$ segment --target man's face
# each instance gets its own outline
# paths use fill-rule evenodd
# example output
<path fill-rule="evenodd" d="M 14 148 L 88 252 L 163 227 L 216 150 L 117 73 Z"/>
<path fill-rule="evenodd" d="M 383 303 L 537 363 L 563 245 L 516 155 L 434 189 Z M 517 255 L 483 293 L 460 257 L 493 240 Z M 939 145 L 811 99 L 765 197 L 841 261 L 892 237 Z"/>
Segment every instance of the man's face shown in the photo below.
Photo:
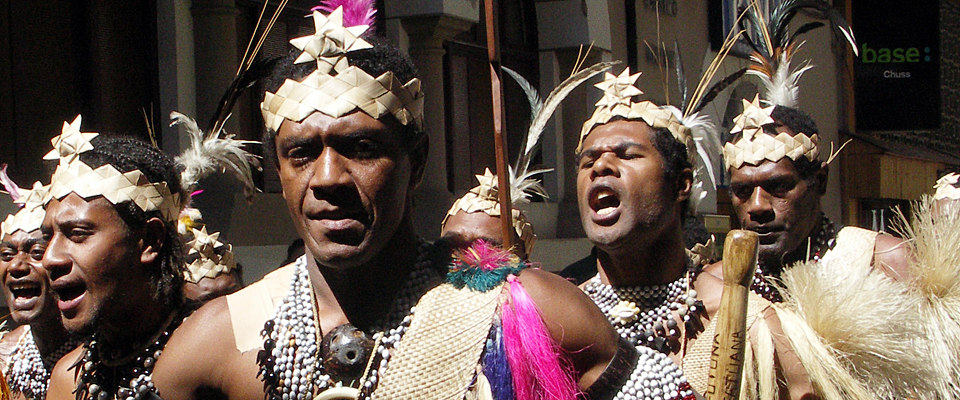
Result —
<path fill-rule="evenodd" d="M 825 189 L 825 177 L 806 180 L 802 179 L 792 160 L 785 158 L 777 162 L 765 161 L 756 166 L 746 165 L 730 171 L 730 185 L 732 205 L 743 229 L 754 231 L 759 234 L 759 258 L 762 264 L 770 266 L 782 266 L 786 256 L 802 248 L 805 253 L 805 240 L 820 222 L 820 199 Z"/>
<path fill-rule="evenodd" d="M 484 212 L 476 212 L 468 213 L 460 209 L 456 214 L 449 216 L 441 231 L 441 237 L 448 241 L 457 248 L 468 248 L 474 241 L 482 239 L 488 243 L 499 246 L 504 243 L 500 218 L 488 214 Z M 522 259 L 528 258 L 523 243 L 517 235 L 513 234 L 512 240 L 513 244 L 512 252 Z M 511 227 L 511 233 L 515 232 Z"/>
<path fill-rule="evenodd" d="M 45 239 L 50 242 L 41 262 L 50 279 L 65 327 L 68 331 L 79 334 L 88 334 L 103 323 L 118 323 L 117 318 L 126 318 L 152 295 L 150 282 L 152 278 L 141 262 L 141 250 L 142 242 L 137 232 L 132 232 L 116 211 L 111 203 L 101 197 L 87 201 L 72 192 L 61 200 L 52 200 L 47 207 L 46 215 L 41 228 Z"/>
<path fill-rule="evenodd" d="M 41 261 L 47 245 L 43 239 L 39 230 L 28 233 L 18 230 L 12 235 L 4 235 L 0 247 L 0 276 L 3 280 L 3 294 L 5 302 L 10 309 L 11 316 L 17 324 L 30 324 L 53 318 L 59 319 L 59 312 L 48 280 L 42 269 Z"/>
<path fill-rule="evenodd" d="M 585 139 L 578 163 L 577 191 L 581 220 L 589 239 L 603 251 L 634 245 L 639 241 L 646 242 L 659 236 L 662 231 L 679 222 L 678 203 L 685 199 L 672 191 L 672 184 L 664 181 L 664 160 L 651 141 L 652 128 L 642 121 L 616 121 L 596 127 Z"/>
<path fill-rule="evenodd" d="M 411 193 L 417 182 L 412 175 L 411 159 L 403 145 L 395 121 L 384 122 L 359 111 L 336 119 L 316 111 L 300 123 L 285 120 L 275 138 L 283 193 L 294 223 L 307 248 L 319 264 L 332 268 L 349 268 L 363 264 L 378 254 L 391 239 L 404 219 Z"/>

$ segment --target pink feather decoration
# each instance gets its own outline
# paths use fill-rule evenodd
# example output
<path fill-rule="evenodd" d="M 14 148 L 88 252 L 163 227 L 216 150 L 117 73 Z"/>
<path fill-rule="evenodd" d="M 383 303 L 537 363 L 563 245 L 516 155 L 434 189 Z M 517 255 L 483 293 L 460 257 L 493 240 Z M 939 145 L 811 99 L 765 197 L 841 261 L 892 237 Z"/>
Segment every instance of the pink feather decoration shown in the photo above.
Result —
<path fill-rule="evenodd" d="M 313 8 L 312 11 L 320 11 L 329 14 L 336 10 L 339 7 L 343 6 L 343 26 L 348 27 L 364 25 L 369 26 L 373 26 L 375 22 L 375 15 L 377 11 L 374 5 L 374 0 L 325 0 L 320 5 Z"/>
<path fill-rule="evenodd" d="M 504 305 L 502 315 L 503 331 L 508 363 L 512 372 L 516 400 L 571 400 L 576 398 L 579 392 L 569 360 L 562 354 L 558 344 L 554 342 L 540 316 L 539 310 L 515 275 L 511 275 L 508 279 L 510 288 L 510 302 Z"/>
<path fill-rule="evenodd" d="M 5 162 L 0 168 L 0 181 L 13 200 L 14 202 L 20 198 L 20 189 L 12 180 L 7 173 L 7 168 L 8 166 Z"/>
<path fill-rule="evenodd" d="M 506 265 L 515 265 L 519 264 L 519 258 L 512 253 L 497 246 L 488 243 L 482 239 L 478 239 L 472 243 L 470 247 L 466 249 L 459 249 L 454 251 L 454 258 L 460 260 L 467 265 L 476 266 L 485 271 L 490 271 Z"/>

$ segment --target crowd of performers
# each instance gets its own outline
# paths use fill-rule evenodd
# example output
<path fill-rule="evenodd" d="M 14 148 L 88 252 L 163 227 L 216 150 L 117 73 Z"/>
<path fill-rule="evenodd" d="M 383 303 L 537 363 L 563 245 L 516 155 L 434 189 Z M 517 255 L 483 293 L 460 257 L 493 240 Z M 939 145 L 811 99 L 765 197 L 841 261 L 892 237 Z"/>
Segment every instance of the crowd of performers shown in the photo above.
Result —
<path fill-rule="evenodd" d="M 431 243 L 415 235 L 411 199 L 426 167 L 428 139 L 423 129 L 423 94 L 411 59 L 387 41 L 366 32 L 375 13 L 365 1 L 324 3 L 311 13 L 317 32 L 291 41 L 294 51 L 274 65 L 262 103 L 267 161 L 277 165 L 287 207 L 305 247 L 305 255 L 244 288 L 231 246 L 205 227 L 199 211 L 189 206 L 202 177 L 218 171 L 231 171 L 254 193 L 250 170 L 260 167 L 241 142 L 222 132 L 223 115 L 205 133 L 192 118 L 174 112 L 170 117 L 189 132 L 193 145 L 175 159 L 140 140 L 83 131 L 81 116 L 64 124 L 45 159 L 57 166 L 48 183 L 21 189 L 2 171 L 2 183 L 21 209 L 3 222 L 0 261 L 3 296 L 17 327 L 0 338 L 0 362 L 8 396 L 30 399 L 482 399 L 697 399 L 710 392 L 711 359 L 726 282 L 711 242 L 686 248 L 684 227 L 692 209 L 719 174 L 710 165 L 722 156 L 739 225 L 759 235 L 759 254 L 748 297 L 740 399 L 947 399 L 960 397 L 960 176 L 945 175 L 900 226 L 905 238 L 832 223 L 820 210 L 832 154 L 823 157 L 816 124 L 797 104 L 798 79 L 808 65 L 790 69 L 799 33 L 788 26 L 797 6 L 818 13 L 852 41 L 849 29 L 826 5 L 802 3 L 764 19 L 757 10 L 746 10 L 761 36 L 749 73 L 764 82 L 763 92 L 743 102 L 743 112 L 734 119 L 733 139 L 721 147 L 715 126 L 699 114 L 711 76 L 681 105 L 653 104 L 635 84 L 640 73 L 605 62 L 576 71 L 544 100 L 531 92 L 532 120 L 526 142 L 509 178 L 512 206 L 544 193 L 530 164 L 546 119 L 572 89 L 602 73 L 602 98 L 580 132 L 577 150 L 577 196 L 582 226 L 595 249 L 592 256 L 558 275 L 531 267 L 526 258 L 534 249 L 534 226 L 514 207 L 510 214 L 511 238 L 502 237 L 498 178 L 488 171 L 477 177 L 480 184 L 454 203 L 442 223 L 442 239 Z"/>

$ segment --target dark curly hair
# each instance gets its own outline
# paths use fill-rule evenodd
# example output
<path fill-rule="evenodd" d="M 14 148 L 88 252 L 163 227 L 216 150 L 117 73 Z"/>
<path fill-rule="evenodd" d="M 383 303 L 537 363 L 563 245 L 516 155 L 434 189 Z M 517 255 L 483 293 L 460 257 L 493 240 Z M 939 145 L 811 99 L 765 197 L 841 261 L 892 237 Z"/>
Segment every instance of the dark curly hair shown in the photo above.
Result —
<path fill-rule="evenodd" d="M 803 133 L 809 136 L 819 133 L 816 123 L 810 115 L 796 108 L 781 106 L 776 106 L 772 111 L 771 116 L 777 123 L 790 129 L 795 133 Z M 814 177 L 821 169 L 822 165 L 819 160 L 810 160 L 804 157 L 793 160 L 794 165 L 800 175 L 801 179 L 808 180 Z M 773 135 L 777 135 L 775 127 L 767 126 L 764 131 Z"/>
<path fill-rule="evenodd" d="M 94 169 L 109 164 L 121 172 L 140 170 L 151 183 L 166 182 L 172 194 L 180 193 L 180 199 L 185 199 L 187 195 L 181 184 L 179 171 L 173 159 L 148 143 L 128 136 L 101 134 L 91 141 L 93 149 L 80 154 L 80 160 Z M 157 217 L 164 221 L 165 227 L 164 243 L 159 253 L 159 264 L 152 272 L 156 274 L 156 280 L 150 283 L 155 287 L 155 297 L 161 300 L 171 309 L 179 308 L 183 303 L 183 293 L 184 244 L 178 232 L 177 221 L 166 221 L 159 211 L 144 212 L 133 202 L 128 201 L 113 205 L 116 211 L 130 229 L 141 229 L 149 218 Z"/>
<path fill-rule="evenodd" d="M 418 77 L 418 70 L 411 59 L 387 39 L 374 35 L 366 35 L 362 38 L 373 47 L 348 53 L 346 57 L 350 65 L 359 68 L 372 76 L 376 77 L 391 71 L 399 81 L 405 83 Z M 315 71 L 317 67 L 316 62 L 309 62 L 293 64 L 303 51 L 292 49 L 285 57 L 278 61 L 272 72 L 264 81 L 265 90 L 275 93 L 283 83 L 288 79 L 299 81 Z M 405 150 L 410 151 L 424 133 L 412 124 L 404 125 L 397 123 L 399 127 L 399 134 L 404 138 Z M 278 164 L 275 139 L 277 132 L 269 128 L 264 131 L 262 139 L 264 151 L 271 160 Z M 394 118 L 389 115 L 380 118 Z"/>

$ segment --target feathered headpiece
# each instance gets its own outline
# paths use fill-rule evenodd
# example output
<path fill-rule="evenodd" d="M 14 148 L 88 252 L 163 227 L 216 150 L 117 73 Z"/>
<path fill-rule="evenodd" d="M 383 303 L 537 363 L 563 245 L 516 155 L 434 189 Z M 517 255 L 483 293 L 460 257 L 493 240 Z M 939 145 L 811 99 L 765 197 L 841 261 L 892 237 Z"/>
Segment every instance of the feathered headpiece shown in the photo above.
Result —
<path fill-rule="evenodd" d="M 7 173 L 7 165 L 3 164 L 0 168 L 0 181 L 11 196 L 14 202 L 22 208 L 18 212 L 8 215 L 6 219 L 0 225 L 0 230 L 5 235 L 12 235 L 18 231 L 29 233 L 39 229 L 45 214 L 43 207 L 43 200 L 49 188 L 48 186 L 44 186 L 39 182 L 35 182 L 32 189 L 23 189 L 18 187 L 9 177 Z"/>
<path fill-rule="evenodd" d="M 933 198 L 935 200 L 945 199 L 960 200 L 960 187 L 958 187 L 958 183 L 960 183 L 960 176 L 956 173 L 950 173 L 938 179 L 934 187 L 935 191 Z"/>
<path fill-rule="evenodd" d="M 45 155 L 43 159 L 52 160 L 59 159 L 59 164 L 51 179 L 49 192 L 44 195 L 43 204 L 47 204 L 52 199 L 62 199 L 72 192 L 87 200 L 100 195 L 113 204 L 131 201 L 144 212 L 159 211 L 166 221 L 176 221 L 182 206 L 181 193 L 171 193 L 167 182 L 151 182 L 139 169 L 123 173 L 108 163 L 94 169 L 80 160 L 80 154 L 93 149 L 92 141 L 99 133 L 80 132 L 81 116 L 78 115 L 72 123 L 64 122 L 61 135 L 51 139 L 54 149 Z"/>
<path fill-rule="evenodd" d="M 803 132 L 798 132 L 793 136 L 781 134 L 772 139 L 764 133 L 763 127 L 775 124 L 770 116 L 774 107 L 779 106 L 796 108 L 798 104 L 798 82 L 801 75 L 812 67 L 807 60 L 794 70 L 790 65 L 794 55 L 804 42 L 796 40 L 801 34 L 825 25 L 818 21 L 806 23 L 794 31 L 790 31 L 789 24 L 799 11 L 808 11 L 815 18 L 829 21 L 852 47 L 856 55 L 857 49 L 852 29 L 836 9 L 823 0 L 786 0 L 772 11 L 767 22 L 757 3 L 752 1 L 747 9 L 741 10 L 744 17 L 739 20 L 743 29 L 754 34 L 744 36 L 753 51 L 750 57 L 754 64 L 749 67 L 747 74 L 758 76 L 762 81 L 764 89 L 763 99 L 758 100 L 772 107 L 762 107 L 756 99 L 753 103 L 744 100 L 744 113 L 735 119 L 736 126 L 731 133 L 744 132 L 735 144 L 729 143 L 723 147 L 727 168 L 738 168 L 745 163 L 755 165 L 766 160 L 774 162 L 786 157 L 796 160 L 803 156 L 814 161 L 819 153 L 818 147 L 819 139 L 815 134 L 811 136 Z M 762 112 L 766 114 L 766 118 L 745 115 Z"/>
<path fill-rule="evenodd" d="M 538 174 L 548 172 L 553 169 L 530 169 L 530 163 L 547 123 L 562 101 L 579 85 L 616 64 L 616 62 L 600 62 L 573 74 L 562 82 L 547 96 L 546 100 L 541 100 L 539 93 L 532 84 L 516 72 L 506 67 L 501 68 L 522 87 L 531 107 L 531 121 L 526 135 L 521 143 L 521 152 L 515 165 L 510 167 L 510 192 L 512 205 L 529 202 L 529 198 L 533 195 L 548 197 L 540 181 L 534 177 Z M 498 178 L 487 169 L 483 175 L 475 175 L 480 184 L 458 199 L 448 211 L 441 226 L 445 226 L 448 217 L 463 211 L 467 213 L 483 212 L 495 217 L 500 217 L 498 193 Z M 524 243 L 527 254 L 531 252 L 536 238 L 532 226 L 518 209 L 512 208 L 512 222 L 518 236 Z"/>
<path fill-rule="evenodd" d="M 299 82 L 288 78 L 275 93 L 266 92 L 261 107 L 266 127 L 277 131 L 284 120 L 299 122 L 314 112 L 320 112 L 335 118 L 359 110 L 375 118 L 391 114 L 403 125 L 413 124 L 417 129 L 422 129 L 423 94 L 420 87 L 420 80 L 415 78 L 405 83 L 398 81 L 393 72 L 388 71 L 376 78 L 361 69 L 350 65 L 346 57 L 347 53 L 373 47 L 361 37 L 368 29 L 375 11 L 370 0 L 328 0 L 312 12 L 317 33 L 291 40 L 291 44 L 303 51 L 293 63 L 317 62 L 317 70 Z M 328 15 L 319 12 L 332 9 Z"/>

